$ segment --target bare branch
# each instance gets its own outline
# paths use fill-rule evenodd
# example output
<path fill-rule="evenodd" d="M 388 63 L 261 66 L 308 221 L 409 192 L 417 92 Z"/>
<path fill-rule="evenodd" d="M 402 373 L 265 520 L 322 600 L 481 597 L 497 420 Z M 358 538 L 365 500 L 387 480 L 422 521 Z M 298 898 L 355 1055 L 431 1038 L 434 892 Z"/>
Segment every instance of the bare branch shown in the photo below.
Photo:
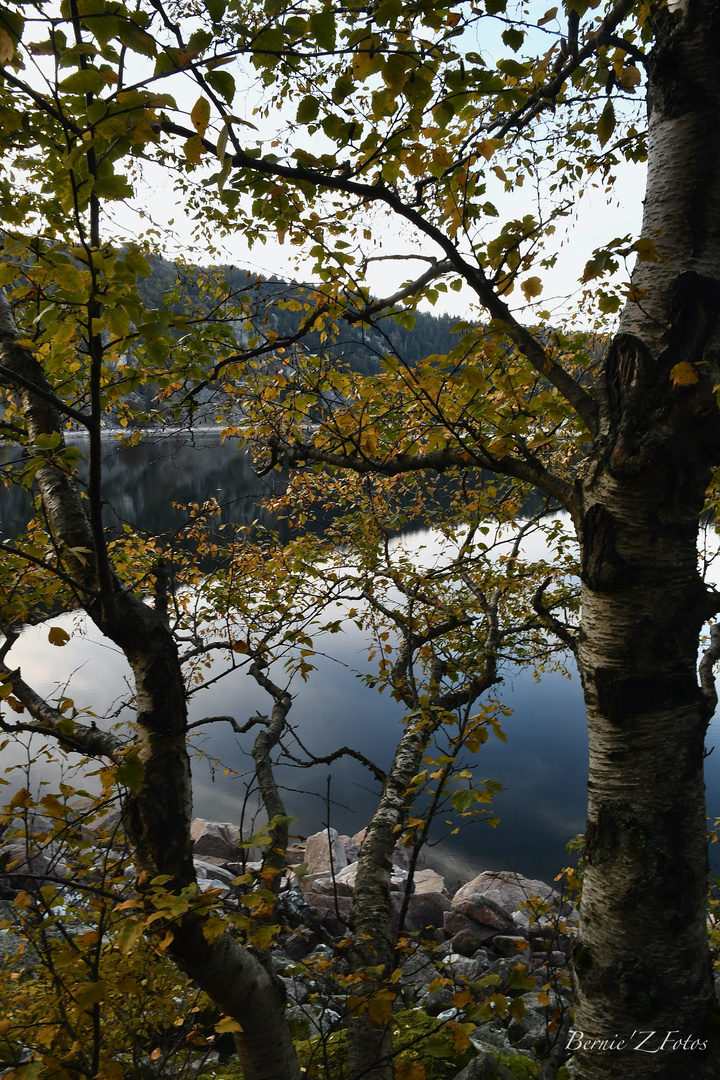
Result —
<path fill-rule="evenodd" d="M 244 725 L 240 725 L 232 716 L 211 716 L 192 722 L 187 725 L 187 729 L 190 730 L 214 723 L 225 723 L 231 726 L 234 731 L 238 734 L 244 734 L 259 724 L 267 724 L 269 718 L 260 714 L 254 714 Z"/>
<path fill-rule="evenodd" d="M 541 584 L 536 591 L 532 599 L 532 606 L 547 627 L 565 644 L 569 647 L 574 654 L 577 652 L 578 644 L 576 636 L 569 631 L 566 625 L 556 618 L 543 604 L 542 597 L 545 590 L 552 580 L 549 576 Z"/>

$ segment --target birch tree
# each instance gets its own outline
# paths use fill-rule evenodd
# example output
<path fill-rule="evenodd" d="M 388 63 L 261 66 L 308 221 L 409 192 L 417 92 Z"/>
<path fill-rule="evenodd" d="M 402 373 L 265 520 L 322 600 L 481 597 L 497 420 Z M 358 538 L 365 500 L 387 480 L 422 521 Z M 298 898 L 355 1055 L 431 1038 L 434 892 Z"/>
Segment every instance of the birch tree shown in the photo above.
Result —
<path fill-rule="evenodd" d="M 697 532 L 720 452 L 717 402 L 718 10 L 710 0 L 654 5 L 626 1 L 529 12 L 501 1 L 406 6 L 387 0 L 371 9 L 269 3 L 263 8 L 210 0 L 204 8 L 85 6 L 6 5 L 0 37 L 3 142 L 7 165 L 0 194 L 7 228 L 4 278 L 31 334 L 14 341 L 7 327 L 0 375 L 16 397 L 3 423 L 35 444 L 32 465 L 71 585 L 136 667 L 151 778 L 156 750 L 177 773 L 173 810 L 151 798 L 135 824 L 139 836 L 161 838 L 173 812 L 187 812 L 187 769 L 180 744 L 183 703 L 176 663 L 156 615 L 120 590 L 104 547 L 97 472 L 102 409 L 121 384 L 151 378 L 179 410 L 190 408 L 200 392 L 221 381 L 228 403 L 241 394 L 264 462 L 382 474 L 479 471 L 544 493 L 569 511 L 581 548 L 583 603 L 581 632 L 564 640 L 575 651 L 586 697 L 590 738 L 590 793 L 581 935 L 574 953 L 578 1075 L 584 1080 L 717 1075 L 717 1011 L 705 925 L 707 868 L 702 739 L 716 705 L 712 646 L 698 669 L 699 636 L 720 605 L 697 571 Z M 173 169 L 201 236 L 241 232 L 251 242 L 271 234 L 313 262 L 314 286 L 300 304 L 298 331 L 281 339 L 255 324 L 241 351 L 221 325 L 202 332 L 188 316 L 185 336 L 169 332 L 166 315 L 144 320 L 132 286 L 145 258 L 138 245 L 112 251 L 98 229 L 102 203 L 133 198 L 132 156 Z M 578 324 L 559 326 L 540 301 L 554 235 L 587 185 L 612 186 L 617 164 L 648 159 L 644 221 L 639 237 L 613 237 L 587 256 Z M 348 325 L 374 328 L 376 351 L 387 317 L 410 325 L 416 304 L 464 286 L 478 307 L 450 354 L 410 366 L 388 347 L 381 374 L 361 379 L 296 348 L 310 327 L 330 341 Z M 70 420 L 90 431 L 90 518 L 79 511 L 58 432 Z M 189 952 L 178 942 L 179 958 L 215 986 L 215 963 L 241 962 L 203 943 L 189 924 Z M 403 279 L 380 300 L 370 295 L 368 266 L 393 254 Z M 181 882 L 189 871 L 189 849 L 180 837 L 155 867 Z M 411 250 L 375 246 L 395 221 L 412 240 Z M 88 390 L 61 397 L 67 370 L 89 372 Z M 632 1041 L 641 1030 L 663 1035 L 650 1054 L 637 1051 Z M 119 378 L 111 363 L 131 344 L 136 359 Z M 631 278 L 618 284 L 604 276 L 636 259 Z M 530 185 L 537 196 L 521 217 L 512 209 Z M 675 1031 L 697 1048 L 674 1050 L 662 1039 Z M 235 95 L 252 75 L 259 83 L 257 100 Z M 179 84 L 193 86 L 191 103 L 170 96 Z M 598 1040 L 620 1037 L 622 1050 L 598 1050 Z M 421 271 L 404 280 L 409 254 Z"/>

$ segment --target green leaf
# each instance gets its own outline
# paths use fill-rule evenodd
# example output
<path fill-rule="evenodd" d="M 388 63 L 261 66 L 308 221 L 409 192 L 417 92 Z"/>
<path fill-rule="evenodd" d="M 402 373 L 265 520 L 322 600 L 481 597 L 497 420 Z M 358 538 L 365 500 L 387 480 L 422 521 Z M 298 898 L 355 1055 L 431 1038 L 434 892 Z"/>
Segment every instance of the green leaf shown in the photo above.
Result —
<path fill-rule="evenodd" d="M 112 174 L 105 177 L 98 178 L 93 185 L 93 191 L 99 197 L 108 200 L 121 200 L 132 197 L 134 191 L 133 186 L 129 183 L 125 177 L 116 174 Z"/>
<path fill-rule="evenodd" d="M 99 71 L 93 68 L 89 68 L 84 70 L 79 70 L 70 75 L 59 84 L 59 88 L 64 91 L 70 93 L 98 93 L 107 86 L 107 82 Z"/>
<path fill-rule="evenodd" d="M 224 16 L 227 5 L 227 0 L 204 0 L 205 7 L 213 22 L 214 23 L 220 23 Z"/>
<path fill-rule="evenodd" d="M 135 24 L 131 19 L 126 20 L 118 20 L 117 31 L 117 36 L 121 43 L 138 54 L 154 57 L 157 53 L 157 46 L 154 38 L 143 29 Z M 100 23 L 103 21 L 99 19 L 92 22 Z"/>
<path fill-rule="evenodd" d="M 335 49 L 336 37 L 336 19 L 334 9 L 328 6 L 313 14 L 310 19 L 310 32 L 317 42 L 321 49 L 332 51 Z"/>
<path fill-rule="evenodd" d="M 116 768 L 116 778 L 118 782 L 136 791 L 139 790 L 142 784 L 144 773 L 144 765 L 140 759 L 138 750 L 131 750 L 125 757 L 121 765 Z"/>
<path fill-rule="evenodd" d="M 206 72 L 205 78 L 208 84 L 221 95 L 228 104 L 231 104 L 234 98 L 236 87 L 235 80 L 230 73 L 221 69 L 214 69 Z"/>
<path fill-rule="evenodd" d="M 524 32 L 515 28 L 509 28 L 501 34 L 503 42 L 515 51 L 517 51 L 523 44 L 525 37 Z"/>
<path fill-rule="evenodd" d="M 315 120 L 318 116 L 320 104 L 317 98 L 309 96 L 302 99 L 298 107 L 296 117 L 298 123 L 303 124 L 307 124 Z"/>
<path fill-rule="evenodd" d="M 466 812 L 476 801 L 476 796 L 474 790 L 463 788 L 452 793 L 451 800 L 454 807 L 460 812 Z"/>

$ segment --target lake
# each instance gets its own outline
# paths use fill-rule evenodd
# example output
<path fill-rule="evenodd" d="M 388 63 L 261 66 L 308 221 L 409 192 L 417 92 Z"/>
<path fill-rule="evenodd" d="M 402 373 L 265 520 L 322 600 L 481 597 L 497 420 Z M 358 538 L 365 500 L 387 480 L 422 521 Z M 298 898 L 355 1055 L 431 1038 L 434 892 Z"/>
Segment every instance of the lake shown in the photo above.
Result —
<path fill-rule="evenodd" d="M 475 758 L 478 778 L 496 778 L 504 788 L 493 800 L 499 826 L 476 823 L 453 837 L 443 838 L 441 819 L 427 860 L 453 883 L 485 869 L 511 869 L 549 882 L 567 861 L 565 846 L 586 824 L 587 740 L 580 680 L 551 672 L 536 682 L 531 672 L 508 666 L 492 695 L 514 711 L 503 722 L 507 743 L 491 737 Z M 109 441 L 106 468 L 106 495 L 111 516 L 150 532 L 168 532 L 180 526 L 182 512 L 167 510 L 170 502 L 201 502 L 213 496 L 221 503 L 224 520 L 272 522 L 256 500 L 282 483 L 279 478 L 258 480 L 247 458 L 212 433 L 196 433 L 192 441 L 180 435 L 148 440 L 126 451 Z M 308 682 L 293 684 L 294 702 L 289 718 L 310 750 L 321 756 L 344 744 L 359 750 L 385 768 L 389 763 L 398 735 L 402 706 L 364 685 L 357 676 L 368 670 L 364 635 L 350 622 L 332 641 L 332 656 L 318 656 Z M 46 626 L 26 630 L 8 658 L 37 690 L 51 697 L 66 693 L 78 706 L 104 713 L 127 697 L 127 669 L 123 656 L 80 617 L 64 616 L 52 622 L 80 629 L 71 645 L 61 650 L 48 643 Z M 370 774 L 350 758 L 308 770 L 284 766 L 279 771 L 288 810 L 300 820 L 295 830 L 306 836 L 328 822 L 340 832 L 353 833 L 366 826 L 378 789 Z M 252 776 L 251 735 L 237 737 L 227 725 L 211 725 L 192 737 L 195 815 L 221 820 L 249 819 L 257 805 L 253 796 L 246 799 L 246 783 Z M 269 712 L 269 699 L 252 680 L 239 671 L 190 697 L 191 719 L 230 714 L 241 723 L 257 711 Z M 13 536 L 25 521 L 29 504 L 21 491 L 2 491 L 2 535 Z M 707 759 L 708 814 L 720 817 L 720 751 Z M 36 746 L 27 752 L 18 747 L 4 750 L 4 764 L 14 765 L 38 755 Z M 57 765 L 39 761 L 45 780 L 58 777 Z M 708 743 L 720 742 L 720 725 L 716 717 L 711 726 Z M 16 451 L 0 448 L 5 465 Z"/>

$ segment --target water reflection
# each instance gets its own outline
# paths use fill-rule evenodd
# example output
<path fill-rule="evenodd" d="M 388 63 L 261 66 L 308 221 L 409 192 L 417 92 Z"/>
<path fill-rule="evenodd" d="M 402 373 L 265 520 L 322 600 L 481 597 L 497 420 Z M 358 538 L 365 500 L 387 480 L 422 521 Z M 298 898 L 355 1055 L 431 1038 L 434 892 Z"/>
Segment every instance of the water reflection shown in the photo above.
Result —
<path fill-rule="evenodd" d="M 284 488 L 284 479 L 277 471 L 260 478 L 253 470 L 250 454 L 239 450 L 234 441 L 222 441 L 217 430 L 200 430 L 195 432 L 177 433 L 145 439 L 135 446 L 123 446 L 119 440 L 110 438 L 104 441 L 103 488 L 107 523 L 111 529 L 126 523 L 149 535 L 169 535 L 186 523 L 187 514 L 172 504 L 202 503 L 213 497 L 220 504 L 220 521 L 248 524 L 255 520 L 268 527 L 276 522 L 259 501 L 265 496 L 280 493 Z M 19 487 L 14 486 L 1 492 L 0 536 L 13 538 L 27 524 L 32 510 L 30 495 Z M 19 470 L 23 462 L 16 447 L 0 445 L 0 469 Z M 67 443 L 85 449 L 88 443 L 78 432 L 66 435 Z M 84 480 L 87 471 L 80 469 Z"/>
<path fill-rule="evenodd" d="M 494 801 L 501 822 L 496 830 L 484 824 L 469 828 L 434 849 L 428 861 L 452 880 L 489 868 L 508 868 L 550 880 L 564 862 L 566 841 L 584 829 L 587 771 L 587 738 L 579 679 L 550 673 L 536 683 L 530 671 L 508 668 L 494 694 L 514 711 L 504 722 L 507 744 L 491 738 L 478 755 L 480 775 L 498 779 L 506 788 Z M 279 475 L 258 479 L 247 457 L 213 433 L 149 440 L 129 449 L 108 441 L 105 469 L 105 496 L 113 519 L 151 533 L 167 533 L 181 526 L 185 516 L 170 503 L 202 502 L 216 496 L 224 521 L 272 523 L 267 511 L 258 506 L 258 496 L 283 486 Z M 333 640 L 333 657 L 319 657 L 307 684 L 298 683 L 290 720 L 301 731 L 304 743 L 317 754 L 326 754 L 342 744 L 351 745 L 387 768 L 396 744 L 402 706 L 362 684 L 357 674 L 366 671 L 365 638 L 349 623 Z M 128 670 L 123 656 L 81 619 L 65 616 L 52 622 L 81 629 L 70 646 L 61 650 L 48 643 L 46 626 L 26 630 L 10 657 L 38 691 L 51 697 L 70 696 L 78 707 L 104 715 L 114 712 L 128 695 Z M 377 784 L 357 762 L 347 759 L 306 771 L 284 765 L 279 774 L 289 810 L 299 819 L 298 829 L 307 835 L 328 821 L 342 832 L 353 833 L 365 825 L 377 799 Z M 239 738 L 227 726 L 213 725 L 193 736 L 196 815 L 238 821 L 245 799 L 245 784 L 252 774 L 251 737 Z M 191 720 L 227 713 L 242 722 L 256 711 L 267 712 L 271 705 L 261 689 L 240 671 L 190 698 Z M 2 535 L 14 536 L 30 514 L 29 496 L 13 487 L 2 492 Z M 720 816 L 720 755 L 708 758 L 708 804 L 711 817 Z M 27 757 L 21 747 L 9 745 L 3 752 L 3 765 L 21 764 Z M 42 762 L 42 777 L 54 784 L 59 777 L 58 764 Z M 17 457 L 16 449 L 0 447 L 0 463 L 6 465 Z M 720 724 L 716 718 L 709 729 L 709 746 L 720 739 Z M 131 713 L 120 714 L 131 723 Z"/>

